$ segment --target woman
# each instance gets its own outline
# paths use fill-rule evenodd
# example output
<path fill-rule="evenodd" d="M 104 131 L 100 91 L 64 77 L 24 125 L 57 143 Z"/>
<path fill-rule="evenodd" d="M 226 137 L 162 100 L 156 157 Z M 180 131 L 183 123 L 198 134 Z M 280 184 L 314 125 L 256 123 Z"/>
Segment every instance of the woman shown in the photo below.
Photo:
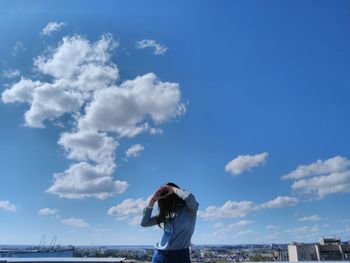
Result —
<path fill-rule="evenodd" d="M 192 235 L 193 234 L 196 220 L 196 216 L 198 208 L 198 204 L 193 194 L 190 193 L 181 189 L 175 183 L 168 183 L 162 186 L 155 192 L 150 200 L 148 206 L 143 211 L 143 217 L 141 222 L 141 226 L 146 227 L 156 225 L 162 227 L 164 231 L 161 241 L 156 243 L 152 263 L 191 263 L 190 259 L 189 248 Z M 156 216 L 151 216 L 153 208 L 155 202 L 158 202 L 159 210 L 159 214 Z"/>

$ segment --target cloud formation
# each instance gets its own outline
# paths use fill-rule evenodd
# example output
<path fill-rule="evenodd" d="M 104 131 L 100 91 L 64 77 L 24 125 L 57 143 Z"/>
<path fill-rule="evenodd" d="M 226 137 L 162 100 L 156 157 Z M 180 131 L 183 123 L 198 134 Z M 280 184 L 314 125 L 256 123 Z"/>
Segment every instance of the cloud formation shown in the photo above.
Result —
<path fill-rule="evenodd" d="M 63 219 L 61 220 L 61 224 L 62 223 L 66 225 L 79 228 L 84 228 L 89 227 L 89 224 L 82 219 L 76 218 L 71 217 L 73 218 Z"/>
<path fill-rule="evenodd" d="M 318 198 L 319 199 L 323 198 L 328 195 L 332 194 L 350 192 L 350 160 L 340 156 L 336 156 L 325 161 L 319 160 L 308 165 L 300 165 L 293 171 L 286 175 L 282 176 L 282 179 L 290 179 L 295 180 L 292 185 L 293 190 L 302 194 Z"/>
<path fill-rule="evenodd" d="M 16 210 L 16 206 L 9 201 L 7 200 L 4 200 L 0 201 L 0 209 L 4 209 L 3 210 L 15 212 Z"/>
<path fill-rule="evenodd" d="M 198 215 L 205 220 L 211 220 L 223 218 L 231 218 L 244 217 L 255 209 L 255 206 L 253 202 L 249 201 L 242 201 L 238 202 L 234 201 L 228 201 L 221 206 L 211 206 L 207 207 L 204 211 L 200 211 L 199 210 Z"/>
<path fill-rule="evenodd" d="M 296 169 L 289 173 L 281 177 L 285 180 L 288 179 L 292 179 L 296 180 L 308 177 L 319 175 L 324 175 L 334 173 L 340 173 L 346 171 L 350 169 L 350 160 L 340 156 L 335 156 L 335 157 L 328 159 L 324 161 L 320 160 L 317 160 L 317 161 L 308 165 L 299 165 Z"/>
<path fill-rule="evenodd" d="M 2 76 L 5 78 L 11 79 L 20 76 L 20 71 L 17 69 L 13 70 L 4 70 Z"/>
<path fill-rule="evenodd" d="M 142 212 L 143 210 L 147 205 L 149 201 L 150 197 L 147 199 L 142 198 L 134 199 L 126 199 L 119 204 L 110 208 L 107 212 L 110 216 L 114 216 L 117 220 L 126 220 L 132 225 L 139 225 L 141 221 L 142 217 Z"/>
<path fill-rule="evenodd" d="M 227 163 L 225 167 L 225 171 L 230 173 L 233 175 L 238 175 L 244 172 L 244 171 L 248 171 L 252 169 L 253 167 L 262 166 L 266 161 L 268 157 L 268 152 L 264 152 L 259 154 L 253 155 L 240 155 L 228 163 Z"/>
<path fill-rule="evenodd" d="M 43 216 L 58 218 L 59 218 L 59 210 L 55 208 L 43 208 L 38 211 L 38 215 Z"/>
<path fill-rule="evenodd" d="M 221 206 L 211 206 L 207 207 L 204 211 L 199 211 L 198 215 L 205 220 L 214 220 L 222 218 L 231 218 L 244 217 L 251 213 L 251 212 L 263 209 L 276 208 L 280 208 L 297 204 L 298 202 L 297 198 L 286 196 L 279 196 L 274 199 L 268 201 L 261 204 L 257 204 L 251 201 L 238 201 L 240 202 L 230 200 L 226 202 Z"/>
<path fill-rule="evenodd" d="M 209 236 L 222 237 L 229 234 L 230 235 L 234 234 L 235 235 L 242 235 L 247 231 L 251 232 L 250 230 L 238 231 L 239 230 L 253 223 L 253 221 L 243 220 L 227 225 L 225 225 L 221 223 L 215 224 L 215 226 L 216 230 Z"/>
<path fill-rule="evenodd" d="M 154 55 L 161 55 L 165 54 L 168 49 L 167 47 L 155 41 L 156 40 L 142 39 L 144 40 L 137 41 L 136 44 L 136 48 L 138 49 L 153 48 L 154 50 Z"/>
<path fill-rule="evenodd" d="M 55 31 L 57 31 L 63 27 L 67 25 L 66 24 L 62 22 L 58 23 L 59 22 L 49 22 L 43 29 L 41 33 L 43 35 L 48 35 L 48 36 L 52 34 Z"/>
<path fill-rule="evenodd" d="M 119 78 L 119 71 L 117 65 L 112 62 L 112 54 L 119 45 L 113 38 L 111 34 L 105 34 L 97 41 L 92 43 L 87 39 L 78 35 L 63 38 L 56 48 L 50 49 L 34 59 L 34 70 L 44 77 L 39 80 L 35 80 L 23 77 L 2 93 L 2 102 L 7 103 L 21 102 L 27 104 L 29 108 L 24 115 L 25 126 L 36 128 L 44 128 L 51 122 L 62 122 L 62 127 L 66 129 L 60 135 L 58 143 L 63 149 L 68 159 L 74 161 L 65 171 L 54 174 L 52 184 L 46 191 L 64 198 L 80 199 L 90 197 L 102 199 L 125 191 L 128 186 L 127 182 L 112 179 L 117 166 L 115 162 L 115 151 L 119 144 L 118 140 L 124 137 L 134 137 L 140 133 L 147 132 L 154 134 L 163 132 L 158 125 L 184 114 L 187 108 L 182 104 L 179 83 L 163 82 L 153 73 L 147 73 L 130 80 L 126 80 L 117 85 Z"/>
<path fill-rule="evenodd" d="M 144 149 L 144 147 L 143 146 L 139 144 L 136 144 L 127 149 L 126 154 L 127 158 L 131 157 L 135 157 L 139 156 L 139 155 Z"/>
<path fill-rule="evenodd" d="M 299 218 L 298 217 L 298 221 L 305 222 L 305 221 L 309 222 L 313 222 L 321 220 L 321 217 L 318 215 L 310 215 L 312 216 L 307 216 Z"/>
<path fill-rule="evenodd" d="M 279 196 L 274 199 L 261 204 L 260 207 L 261 208 L 277 208 L 289 206 L 292 206 L 298 203 L 298 199 L 293 197 L 285 196 Z"/>
<path fill-rule="evenodd" d="M 13 56 L 17 56 L 18 53 L 23 52 L 26 50 L 26 49 L 21 41 L 17 41 L 14 46 L 11 52 L 11 53 Z"/>

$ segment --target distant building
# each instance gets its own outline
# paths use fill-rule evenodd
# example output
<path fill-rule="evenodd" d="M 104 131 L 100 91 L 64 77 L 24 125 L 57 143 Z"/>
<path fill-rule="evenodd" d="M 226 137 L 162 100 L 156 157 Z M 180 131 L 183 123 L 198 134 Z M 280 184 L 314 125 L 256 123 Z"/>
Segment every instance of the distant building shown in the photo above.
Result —
<path fill-rule="evenodd" d="M 288 246 L 288 251 L 289 261 L 297 262 L 298 261 L 335 261 L 350 260 L 350 244 L 342 244 L 340 240 L 341 239 L 322 238 L 318 244 L 301 244 L 293 243 Z"/>
<path fill-rule="evenodd" d="M 276 261 L 280 262 L 284 262 L 289 261 L 288 258 L 288 251 L 280 249 L 278 249 L 273 251 L 273 256 Z"/>

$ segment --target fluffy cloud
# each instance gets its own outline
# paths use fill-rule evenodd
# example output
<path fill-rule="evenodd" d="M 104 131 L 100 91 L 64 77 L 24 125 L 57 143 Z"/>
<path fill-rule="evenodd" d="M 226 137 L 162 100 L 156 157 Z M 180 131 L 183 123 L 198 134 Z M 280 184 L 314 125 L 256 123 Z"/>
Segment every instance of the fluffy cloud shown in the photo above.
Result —
<path fill-rule="evenodd" d="M 292 189 L 303 194 L 313 196 L 317 198 L 322 198 L 328 195 L 337 193 L 346 192 L 350 192 L 350 160 L 340 156 L 337 156 L 324 161 L 320 160 L 315 162 L 308 165 L 302 165 L 297 167 L 297 169 L 286 175 L 281 178 L 284 179 L 293 179 L 295 180 L 292 185 Z"/>
<path fill-rule="evenodd" d="M 274 199 L 266 202 L 260 205 L 260 208 L 279 208 L 287 206 L 292 206 L 298 203 L 298 199 L 294 198 L 295 197 L 283 196 L 279 196 Z"/>
<path fill-rule="evenodd" d="M 5 78 L 10 78 L 8 79 L 14 78 L 20 76 L 20 71 L 16 69 L 14 70 L 4 70 L 2 76 Z"/>
<path fill-rule="evenodd" d="M 163 129 L 151 127 L 149 130 L 149 132 L 151 135 L 162 134 L 163 134 Z"/>
<path fill-rule="evenodd" d="M 253 202 L 249 201 L 242 201 L 238 202 L 234 201 L 227 201 L 226 203 L 221 206 L 211 206 L 207 207 L 204 211 L 200 211 L 199 210 L 198 215 L 205 220 L 210 220 L 224 218 L 232 218 L 243 217 L 255 209 L 255 206 Z"/>
<path fill-rule="evenodd" d="M 21 80 L 13 85 L 10 89 L 6 89 L 2 94 L 2 101 L 5 103 L 21 102 L 32 103 L 33 101 L 33 96 L 34 90 L 35 88 L 40 86 L 42 82 L 38 81 L 33 81 L 29 79 L 21 78 Z"/>
<path fill-rule="evenodd" d="M 334 157 L 324 161 L 321 160 L 317 160 L 317 161 L 308 165 L 302 165 L 298 166 L 295 170 L 283 176 L 282 175 L 282 179 L 295 179 L 295 180 L 307 177 L 309 177 L 317 175 L 324 175 L 334 173 L 340 173 L 346 171 L 350 169 L 350 160 L 340 156 L 336 156 Z"/>
<path fill-rule="evenodd" d="M 62 133 L 58 142 L 61 146 L 62 145 L 68 154 L 68 158 L 73 160 L 84 161 L 90 160 L 94 161 L 98 163 L 113 163 L 115 150 L 118 144 L 113 138 L 109 136 L 105 133 L 100 133 L 93 131 L 88 130 L 86 131 L 80 131 L 73 133 L 68 133 L 66 132 Z"/>
<path fill-rule="evenodd" d="M 93 129 L 114 132 L 122 136 L 132 137 L 148 129 L 148 121 L 143 121 L 150 118 L 154 123 L 158 124 L 181 115 L 185 112 L 185 107 L 181 101 L 181 96 L 178 83 L 163 82 L 158 80 L 155 74 L 149 73 L 142 76 L 138 76 L 133 80 L 128 80 L 122 83 L 120 87 L 112 87 L 96 91 L 94 99 L 90 105 L 86 109 L 86 115 L 79 120 L 79 129 Z"/>
<path fill-rule="evenodd" d="M 321 220 L 321 217 L 317 215 L 310 215 L 312 216 L 307 216 L 299 218 L 298 221 L 305 222 L 303 221 L 313 222 Z"/>
<path fill-rule="evenodd" d="M 43 35 L 51 35 L 53 32 L 58 30 L 65 26 L 66 24 L 62 22 L 59 23 L 55 22 L 49 22 L 43 29 L 41 33 Z"/>
<path fill-rule="evenodd" d="M 62 219 L 61 222 L 62 223 L 69 226 L 80 228 L 84 228 L 89 227 L 89 224 L 82 219 L 76 218 L 70 218 L 68 219 Z"/>
<path fill-rule="evenodd" d="M 53 50 L 52 54 L 48 56 L 44 55 L 35 58 L 34 63 L 38 71 L 42 73 L 53 77 L 59 80 L 67 80 L 78 81 L 78 83 L 74 83 L 71 87 L 86 91 L 91 91 L 91 86 L 88 82 L 89 80 L 101 82 L 101 84 L 108 84 L 114 82 L 118 77 L 118 70 L 115 64 L 110 61 L 111 60 L 112 52 L 118 45 L 110 34 L 104 34 L 100 40 L 94 43 L 91 43 L 86 39 L 80 36 L 64 37 L 62 41 L 57 48 Z M 101 87 L 94 86 L 94 88 L 102 88 L 107 85 L 101 85 Z M 81 85 L 78 84 L 87 84 L 87 88 Z"/>
<path fill-rule="evenodd" d="M 228 234 L 232 235 L 232 231 L 236 231 L 234 233 L 235 235 L 239 235 L 238 233 L 242 232 L 241 231 L 237 232 L 239 230 L 243 228 L 248 225 L 252 224 L 254 222 L 252 221 L 243 220 L 227 225 L 220 223 L 218 223 L 213 226 L 217 229 L 209 236 L 222 237 Z"/>
<path fill-rule="evenodd" d="M 128 158 L 131 157 L 135 157 L 139 156 L 140 152 L 144 150 L 144 147 L 143 146 L 139 144 L 136 144 L 127 149 L 126 154 L 126 155 Z"/>
<path fill-rule="evenodd" d="M 233 201 L 228 201 L 221 206 L 211 206 L 207 207 L 204 211 L 199 211 L 198 215 L 205 220 L 213 220 L 223 218 L 232 218 L 243 217 L 247 216 L 251 212 L 263 209 L 274 208 L 281 208 L 287 206 L 295 205 L 299 201 L 295 198 L 286 196 L 278 196 L 276 199 L 270 200 L 259 205 L 251 201 L 239 201 L 241 202 Z"/>
<path fill-rule="evenodd" d="M 119 204 L 110 208 L 107 212 L 110 215 L 116 217 L 117 220 L 128 220 L 130 225 L 139 225 L 141 221 L 142 217 L 142 213 L 143 209 L 147 206 L 148 203 L 150 198 L 146 199 L 142 198 L 137 198 L 139 199 L 126 199 Z"/>
<path fill-rule="evenodd" d="M 265 152 L 260 154 L 254 155 L 240 155 L 228 163 L 227 163 L 225 167 L 225 171 L 230 173 L 234 175 L 238 175 L 245 171 L 250 170 L 254 167 L 260 166 L 264 164 L 268 158 L 268 154 L 269 153 Z"/>
<path fill-rule="evenodd" d="M 118 180 L 114 181 L 111 175 L 114 170 L 114 166 L 102 164 L 92 165 L 86 162 L 81 162 L 72 165 L 70 168 L 61 173 L 54 174 L 54 184 L 45 191 L 55 194 L 62 198 L 76 199 L 80 199 L 88 197 L 95 197 L 99 199 L 104 199 L 116 193 L 123 193 L 127 188 L 129 184 L 125 181 L 120 181 Z"/>
<path fill-rule="evenodd" d="M 53 208 L 43 208 L 38 211 L 38 215 L 43 216 L 55 217 L 57 218 L 59 217 L 58 213 L 59 215 L 59 210 L 55 208 L 51 209 Z"/>
<path fill-rule="evenodd" d="M 161 55 L 165 54 L 165 53 L 168 49 L 167 47 L 159 43 L 158 44 L 155 40 L 151 40 L 145 39 L 136 42 L 136 48 L 140 49 L 149 48 L 153 48 L 154 50 L 154 54 L 157 55 Z"/>
<path fill-rule="evenodd" d="M 254 222 L 252 221 L 243 220 L 236 223 L 233 223 L 229 225 L 228 224 L 228 229 L 233 230 L 238 229 L 236 228 L 240 228 L 244 226 L 250 225 L 250 224 Z"/>
<path fill-rule="evenodd" d="M 180 86 L 176 83 L 160 81 L 154 73 L 148 73 L 130 80 L 126 80 L 119 85 L 116 85 L 119 75 L 118 67 L 112 61 L 112 55 L 118 44 L 113 38 L 111 34 L 105 34 L 97 41 L 93 43 L 81 36 L 64 37 L 57 47 L 49 49 L 41 55 L 34 59 L 34 70 L 42 76 L 41 81 L 24 78 L 13 84 L 2 93 L 2 102 L 7 103 L 19 102 L 28 104 L 29 108 L 24 115 L 26 127 L 45 128 L 48 121 L 62 122 L 61 128 L 68 126 L 72 129 L 61 133 L 58 142 L 66 152 L 67 158 L 75 161 L 67 170 L 54 174 L 53 183 L 46 191 L 64 198 L 79 198 L 94 197 L 103 199 L 118 193 L 124 192 L 128 186 L 127 182 L 112 179 L 116 168 L 115 159 L 115 151 L 119 143 L 115 140 L 124 136 L 133 137 L 145 131 L 151 134 L 163 133 L 156 126 L 164 122 L 182 115 L 186 109 L 181 100 Z"/>
<path fill-rule="evenodd" d="M 322 176 L 316 176 L 312 178 L 308 179 L 304 179 L 294 182 L 291 188 L 296 191 L 300 191 L 306 194 L 316 195 L 317 197 L 322 198 L 330 194 L 345 192 L 350 192 L 350 171 L 346 172 L 338 173 L 333 173 L 328 175 Z"/>
<path fill-rule="evenodd" d="M 31 127 L 40 128 L 44 128 L 43 121 L 47 119 L 50 120 L 54 120 L 62 116 L 66 113 L 78 112 L 83 103 L 83 97 L 78 93 L 65 90 L 58 86 L 54 84 L 43 83 L 43 84 L 37 87 L 33 91 L 32 96 L 33 100 L 30 108 L 25 114 L 25 121 L 27 126 Z"/>
<path fill-rule="evenodd" d="M 12 55 L 15 56 L 19 53 L 22 52 L 24 52 L 26 49 L 21 41 L 17 41 L 14 46 L 12 51 L 11 52 Z"/>
<path fill-rule="evenodd" d="M 0 202 L 0 209 L 2 209 L 8 211 L 12 211 L 12 212 L 16 211 L 16 206 L 9 201 L 5 200 L 1 201 Z"/>

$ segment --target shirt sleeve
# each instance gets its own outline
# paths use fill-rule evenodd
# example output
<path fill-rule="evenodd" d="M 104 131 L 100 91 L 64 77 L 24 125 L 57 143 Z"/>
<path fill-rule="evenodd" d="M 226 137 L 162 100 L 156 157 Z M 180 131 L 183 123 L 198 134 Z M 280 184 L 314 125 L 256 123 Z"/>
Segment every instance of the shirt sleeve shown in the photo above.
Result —
<path fill-rule="evenodd" d="M 175 187 L 173 188 L 175 193 L 176 194 L 182 199 L 186 202 L 187 207 L 191 210 L 195 212 L 199 209 L 198 208 L 199 205 L 195 198 L 193 194 L 184 190 Z"/>
<path fill-rule="evenodd" d="M 141 226 L 143 227 L 147 227 L 155 225 L 157 225 L 157 216 L 151 216 L 153 208 L 148 206 L 143 209 L 143 216 L 141 222 Z"/>

